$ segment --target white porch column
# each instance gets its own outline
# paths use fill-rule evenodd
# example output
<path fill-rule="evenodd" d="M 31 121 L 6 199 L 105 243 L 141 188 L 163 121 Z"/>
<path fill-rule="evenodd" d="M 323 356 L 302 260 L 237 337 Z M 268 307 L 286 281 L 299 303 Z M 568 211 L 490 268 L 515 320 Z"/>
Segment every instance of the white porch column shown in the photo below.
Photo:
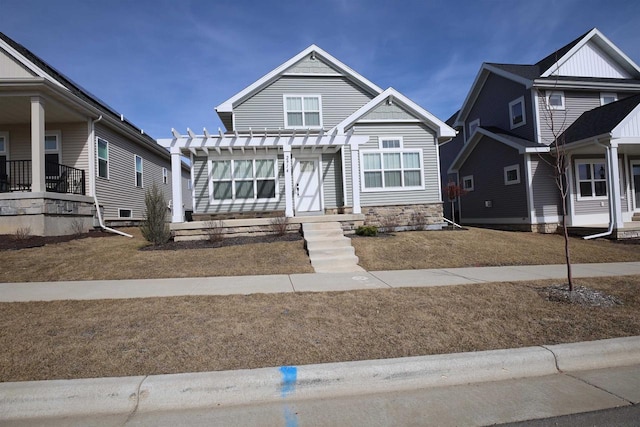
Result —
<path fill-rule="evenodd" d="M 622 213 L 620 187 L 620 176 L 618 156 L 618 143 L 611 141 L 610 147 L 607 151 L 609 164 L 611 189 L 610 200 L 608 201 L 612 204 L 611 209 L 611 213 L 613 216 L 611 219 L 615 229 L 620 229 L 624 228 L 624 223 Z"/>
<path fill-rule="evenodd" d="M 359 146 L 355 143 L 350 143 L 351 164 L 352 192 L 352 209 L 354 214 L 361 214 L 360 197 L 360 181 L 359 158 Z"/>
<path fill-rule="evenodd" d="M 32 175 L 31 192 L 42 192 L 46 191 L 45 176 L 45 155 L 44 150 L 45 128 L 45 119 L 44 100 L 36 95 L 31 98 L 31 147 L 32 169 Z"/>
<path fill-rule="evenodd" d="M 284 153 L 284 168 L 285 190 L 285 216 L 289 218 L 294 217 L 293 201 L 292 190 L 293 186 L 292 179 L 292 161 L 291 146 L 285 142 L 283 147 Z"/>
<path fill-rule="evenodd" d="M 182 180 L 181 175 L 182 169 L 181 152 L 179 147 L 171 147 L 171 159 L 172 181 L 172 223 L 180 223 L 184 222 L 184 209 L 182 191 Z"/>

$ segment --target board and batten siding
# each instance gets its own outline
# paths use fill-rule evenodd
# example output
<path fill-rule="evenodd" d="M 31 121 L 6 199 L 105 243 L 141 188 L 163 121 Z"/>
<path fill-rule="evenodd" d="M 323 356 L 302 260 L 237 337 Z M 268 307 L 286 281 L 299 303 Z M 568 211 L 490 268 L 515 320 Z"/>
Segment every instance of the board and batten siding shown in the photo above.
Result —
<path fill-rule="evenodd" d="M 203 214 L 235 213 L 242 212 L 257 212 L 284 211 L 285 207 L 284 172 L 284 159 L 281 153 L 277 157 L 279 198 L 275 201 L 268 201 L 268 202 L 248 200 L 239 200 L 227 203 L 210 203 L 209 194 L 209 188 L 210 184 L 209 179 L 208 162 L 216 159 L 214 157 L 198 156 L 193 158 L 194 178 L 195 200 L 194 213 Z M 236 159 L 250 159 L 250 156 L 237 156 Z"/>
<path fill-rule="evenodd" d="M 109 156 L 109 179 L 96 176 L 96 191 L 99 202 L 104 208 L 104 218 L 109 219 L 118 219 L 118 209 L 131 209 L 133 219 L 143 219 L 145 210 L 145 194 L 155 181 L 168 203 L 172 199 L 171 182 L 171 167 L 169 158 L 164 158 L 150 149 L 132 141 L 126 137 L 110 128 L 98 123 L 95 128 L 96 136 L 108 142 Z M 140 156 L 143 160 L 143 188 L 135 186 L 135 164 L 134 155 Z M 167 184 L 163 184 L 162 167 L 167 168 L 169 176 Z"/>
<path fill-rule="evenodd" d="M 556 184 L 554 170 L 552 166 L 554 159 L 550 157 L 546 156 L 544 160 L 536 155 L 532 155 L 531 162 L 532 187 L 534 206 L 534 210 L 536 217 L 540 219 L 544 217 L 556 217 L 561 214 L 561 201 L 560 192 Z M 525 175 L 521 175 L 521 180 L 524 176 Z"/>
<path fill-rule="evenodd" d="M 423 177 L 425 188 L 421 190 L 362 192 L 362 182 L 360 197 L 362 206 L 381 206 L 404 205 L 431 203 L 441 203 L 441 191 L 438 185 L 439 177 L 435 132 L 421 123 L 356 123 L 354 135 L 369 135 L 369 142 L 360 146 L 361 153 L 371 149 L 375 150 L 379 148 L 379 137 L 389 136 L 402 137 L 404 148 L 422 150 L 424 172 Z M 351 156 L 350 148 L 344 147 L 344 166 L 346 179 L 347 205 L 352 206 Z"/>
<path fill-rule="evenodd" d="M 369 101 L 373 96 L 343 77 L 336 77 L 326 76 L 318 77 L 306 76 L 283 76 L 242 103 L 234 108 L 235 130 L 243 130 L 284 129 L 285 125 L 284 110 L 284 94 L 312 94 L 321 96 L 322 112 L 322 124 L 325 129 L 329 129 L 343 120 Z"/>
<path fill-rule="evenodd" d="M 474 189 L 461 197 L 461 212 L 462 220 L 473 219 L 519 218 L 524 222 L 528 218 L 526 184 L 524 165 L 524 157 L 514 149 L 485 136 L 483 136 L 469 156 L 459 171 L 460 178 L 473 175 Z M 504 185 L 504 167 L 519 164 L 520 170 L 520 183 L 511 185 Z M 485 207 L 485 201 L 491 201 L 492 207 Z"/>
<path fill-rule="evenodd" d="M 469 123 L 480 118 L 480 127 L 494 126 L 505 130 L 527 140 L 534 140 L 534 124 L 531 98 L 530 93 L 523 85 L 490 73 L 479 95 L 469 113 L 465 123 L 467 140 L 470 136 L 469 129 Z M 517 99 L 522 96 L 524 96 L 526 124 L 511 130 L 509 103 Z"/>
<path fill-rule="evenodd" d="M 559 135 L 578 119 L 584 112 L 591 110 L 600 106 L 600 92 L 568 91 L 564 91 L 565 103 L 565 110 L 550 110 L 546 108 L 546 102 L 545 98 L 547 93 L 545 90 L 538 98 L 540 121 L 540 142 L 548 145 L 554 142 L 554 132 Z"/>

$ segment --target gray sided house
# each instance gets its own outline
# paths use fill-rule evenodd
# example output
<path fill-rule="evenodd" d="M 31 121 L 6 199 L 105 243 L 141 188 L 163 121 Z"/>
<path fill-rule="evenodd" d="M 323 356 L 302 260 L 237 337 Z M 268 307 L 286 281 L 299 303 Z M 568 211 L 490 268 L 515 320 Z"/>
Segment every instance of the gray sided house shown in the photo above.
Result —
<path fill-rule="evenodd" d="M 155 183 L 161 188 L 167 200 L 171 199 L 172 174 L 176 173 L 186 191 L 189 178 L 188 169 L 180 167 L 172 172 L 169 152 L 122 116 L 10 38 L 0 32 L 0 234 L 11 234 L 24 229 L 35 235 L 64 235 L 102 224 L 128 224 L 143 219 L 145 209 L 144 200 L 146 189 Z M 184 207 L 190 211 L 190 197 Z"/>
<path fill-rule="evenodd" d="M 441 173 L 444 178 L 460 183 L 468 192 L 457 201 L 461 223 L 480 224 L 545 232 L 554 232 L 561 221 L 562 203 L 552 166 L 558 150 L 566 152 L 568 163 L 567 226 L 603 228 L 620 236 L 638 234 L 632 220 L 640 218 L 640 96 L 640 68 L 597 29 L 593 29 L 534 65 L 484 63 L 453 123 L 460 133 L 454 140 L 441 147 Z"/>
<path fill-rule="evenodd" d="M 250 218 L 274 215 L 290 217 L 348 215 L 377 225 L 391 218 L 400 226 L 410 226 L 419 218 L 428 226 L 442 223 L 438 145 L 456 135 L 453 129 L 394 89 L 383 90 L 316 46 L 312 45 L 217 107 L 216 111 L 227 130 L 197 135 L 190 130 L 184 136 L 175 131 L 172 139 L 160 139 L 158 143 L 171 150 L 174 167 L 178 167 L 180 155 L 190 155 L 192 166 L 194 217 L 202 219 Z M 184 222 L 183 213 L 176 210 L 173 217 L 175 223 Z M 173 189 L 174 198 L 179 199 L 181 189 L 177 182 Z"/>

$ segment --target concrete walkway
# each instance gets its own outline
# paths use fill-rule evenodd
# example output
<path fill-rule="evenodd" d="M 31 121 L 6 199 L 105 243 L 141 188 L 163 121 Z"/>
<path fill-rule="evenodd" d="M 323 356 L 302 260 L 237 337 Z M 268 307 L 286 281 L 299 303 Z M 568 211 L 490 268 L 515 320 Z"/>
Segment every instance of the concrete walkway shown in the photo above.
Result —
<path fill-rule="evenodd" d="M 296 427 L 300 425 L 317 426 L 394 426 L 398 425 L 485 426 L 640 404 L 640 336 L 590 342 L 466 353 L 302 366 L 285 366 L 247 370 L 130 377 L 0 383 L 0 425 L 99 426 L 251 425 Z M 287 292 L 328 291 L 473 284 L 490 282 L 550 279 L 564 279 L 565 265 L 547 265 L 346 273 L 304 274 L 206 278 L 0 284 L 0 301 L 125 298 L 189 295 L 213 295 Z M 574 277 L 596 277 L 640 274 L 640 262 L 574 265 Z"/>
<path fill-rule="evenodd" d="M 52 282 L 0 283 L 0 302 L 108 299 L 181 296 L 188 295 L 216 295 L 295 292 L 316 292 L 409 287 L 419 287 L 472 284 L 477 283 L 555 279 L 564 279 L 566 275 L 566 265 L 479 267 L 418 270 L 402 270 L 342 273 L 316 273 L 281 275 L 193 278 L 126 280 Z M 640 266 L 640 262 L 586 264 L 573 264 L 573 274 L 575 278 L 632 275 L 640 274 Z"/>

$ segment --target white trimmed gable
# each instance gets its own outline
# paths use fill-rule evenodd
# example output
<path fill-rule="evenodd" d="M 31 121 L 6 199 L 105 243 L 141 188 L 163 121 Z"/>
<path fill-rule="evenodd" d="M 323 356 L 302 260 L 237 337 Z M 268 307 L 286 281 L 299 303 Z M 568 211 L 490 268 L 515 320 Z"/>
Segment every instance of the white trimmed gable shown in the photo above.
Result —
<path fill-rule="evenodd" d="M 321 59 L 316 57 L 313 59 L 308 56 L 297 63 L 283 73 L 285 75 L 308 75 L 341 76 L 345 75 L 332 67 L 327 63 Z"/>
<path fill-rule="evenodd" d="M 410 120 L 417 121 L 419 119 L 394 103 L 384 102 L 373 109 L 362 117 L 359 121 L 378 121 L 382 120 L 405 121 Z"/>
<path fill-rule="evenodd" d="M 25 78 L 36 77 L 35 73 L 30 71 L 16 60 L 4 51 L 5 50 L 0 49 L 0 78 Z"/>
<path fill-rule="evenodd" d="M 612 137 L 617 138 L 635 138 L 637 139 L 640 135 L 640 105 L 639 105 L 613 129 L 611 133 Z"/>
<path fill-rule="evenodd" d="M 552 75 L 583 77 L 610 78 L 618 78 L 622 79 L 633 78 L 633 76 L 621 66 L 621 65 L 608 55 L 591 40 L 583 46 L 562 64 L 557 71 L 553 71 Z"/>

